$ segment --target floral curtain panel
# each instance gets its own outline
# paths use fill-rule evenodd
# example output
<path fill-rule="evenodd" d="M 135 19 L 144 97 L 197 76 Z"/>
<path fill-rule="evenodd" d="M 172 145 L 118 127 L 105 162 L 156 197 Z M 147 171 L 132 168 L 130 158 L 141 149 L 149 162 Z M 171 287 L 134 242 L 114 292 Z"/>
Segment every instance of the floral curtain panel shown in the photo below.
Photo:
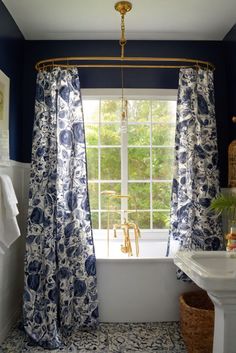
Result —
<path fill-rule="evenodd" d="M 180 70 L 178 94 L 177 107 L 177 115 L 175 145 L 175 159 L 173 183 L 172 187 L 171 218 L 170 234 L 171 238 L 179 241 L 180 249 L 186 250 L 194 250 L 198 249 L 207 250 L 218 250 L 222 248 L 223 240 L 222 229 L 218 217 L 209 212 L 209 208 L 211 201 L 219 192 L 219 174 L 217 164 L 218 159 L 216 125 L 215 117 L 214 98 L 213 71 L 189 68 Z"/>
<path fill-rule="evenodd" d="M 63 70 L 55 67 L 51 72 L 39 72 L 37 79 L 37 84 L 30 182 L 28 224 L 26 244 L 25 269 L 25 285 L 23 311 L 24 315 L 24 327 L 29 336 L 40 345 L 46 348 L 56 348 L 60 346 L 63 335 L 68 335 L 73 328 L 96 325 L 98 318 L 98 310 L 96 280 L 96 268 L 90 214 L 87 179 L 85 139 L 79 77 L 77 69 Z"/>

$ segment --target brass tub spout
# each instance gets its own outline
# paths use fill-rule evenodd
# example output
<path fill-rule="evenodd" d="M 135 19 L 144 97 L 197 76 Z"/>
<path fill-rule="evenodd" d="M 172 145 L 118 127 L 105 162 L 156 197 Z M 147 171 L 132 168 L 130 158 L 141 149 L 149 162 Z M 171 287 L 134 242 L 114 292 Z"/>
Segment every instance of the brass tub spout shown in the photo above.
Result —
<path fill-rule="evenodd" d="M 121 251 L 128 254 L 128 256 L 133 256 L 132 245 L 131 246 L 130 233 L 130 229 L 133 229 L 134 231 L 135 241 L 136 255 L 138 258 L 139 254 L 139 243 L 140 231 L 138 225 L 134 223 L 127 222 L 125 218 L 124 220 L 124 223 L 119 225 L 118 224 L 114 224 L 113 227 L 114 233 L 114 237 L 116 237 L 116 233 L 117 229 L 122 229 L 123 231 L 123 239 L 124 243 L 121 246 Z"/>
<path fill-rule="evenodd" d="M 129 223 L 126 222 L 126 218 L 124 221 L 124 224 L 121 224 L 121 229 L 123 229 L 124 245 L 121 245 L 121 251 L 128 254 L 128 256 L 133 256 L 131 243 L 130 238 L 129 229 Z"/>

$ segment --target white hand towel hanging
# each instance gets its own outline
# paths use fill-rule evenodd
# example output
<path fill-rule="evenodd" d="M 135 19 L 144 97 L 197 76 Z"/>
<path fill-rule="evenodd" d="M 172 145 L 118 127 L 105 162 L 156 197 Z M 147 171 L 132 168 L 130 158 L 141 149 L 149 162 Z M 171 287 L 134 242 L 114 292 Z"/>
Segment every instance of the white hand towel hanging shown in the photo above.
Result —
<path fill-rule="evenodd" d="M 13 186 L 10 177 L 6 175 L 1 175 L 0 178 L 0 240 L 8 249 L 12 243 L 20 236 L 20 230 L 17 222 L 16 217 L 19 213 L 17 206 L 18 201 L 17 200 Z"/>

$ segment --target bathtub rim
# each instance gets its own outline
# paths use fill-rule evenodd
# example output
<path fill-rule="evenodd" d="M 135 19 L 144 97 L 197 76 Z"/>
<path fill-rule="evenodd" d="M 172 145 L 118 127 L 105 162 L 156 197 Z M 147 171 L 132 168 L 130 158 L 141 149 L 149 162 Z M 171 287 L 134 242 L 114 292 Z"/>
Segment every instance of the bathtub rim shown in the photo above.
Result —
<path fill-rule="evenodd" d="M 162 262 L 173 262 L 174 258 L 172 257 L 141 257 L 125 258 L 105 257 L 97 258 L 96 256 L 96 262 L 99 263 L 115 262 L 116 263 L 130 263 L 143 262 L 147 263 Z"/>
<path fill-rule="evenodd" d="M 155 230 L 141 229 L 141 233 L 140 242 L 143 241 L 155 240 L 160 241 L 167 241 L 169 236 L 169 232 L 167 229 L 161 230 L 157 229 Z M 95 229 L 93 229 L 93 235 L 94 241 L 107 240 L 107 230 L 105 229 L 101 230 Z M 115 239 L 113 236 L 113 231 L 114 230 L 110 229 L 109 236 L 110 241 L 122 240 L 123 238 L 122 232 L 119 230 L 117 230 L 117 236 Z M 133 234 L 131 234 L 131 239 L 133 239 Z"/>

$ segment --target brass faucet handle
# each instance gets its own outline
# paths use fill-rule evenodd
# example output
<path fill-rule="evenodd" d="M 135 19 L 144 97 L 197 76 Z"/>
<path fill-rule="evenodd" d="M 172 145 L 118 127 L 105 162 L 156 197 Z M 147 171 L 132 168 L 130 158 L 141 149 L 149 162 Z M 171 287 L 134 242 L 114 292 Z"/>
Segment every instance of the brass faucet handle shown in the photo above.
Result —
<path fill-rule="evenodd" d="M 126 253 L 128 252 L 128 250 L 126 246 L 122 245 L 121 246 L 121 252 Z"/>

